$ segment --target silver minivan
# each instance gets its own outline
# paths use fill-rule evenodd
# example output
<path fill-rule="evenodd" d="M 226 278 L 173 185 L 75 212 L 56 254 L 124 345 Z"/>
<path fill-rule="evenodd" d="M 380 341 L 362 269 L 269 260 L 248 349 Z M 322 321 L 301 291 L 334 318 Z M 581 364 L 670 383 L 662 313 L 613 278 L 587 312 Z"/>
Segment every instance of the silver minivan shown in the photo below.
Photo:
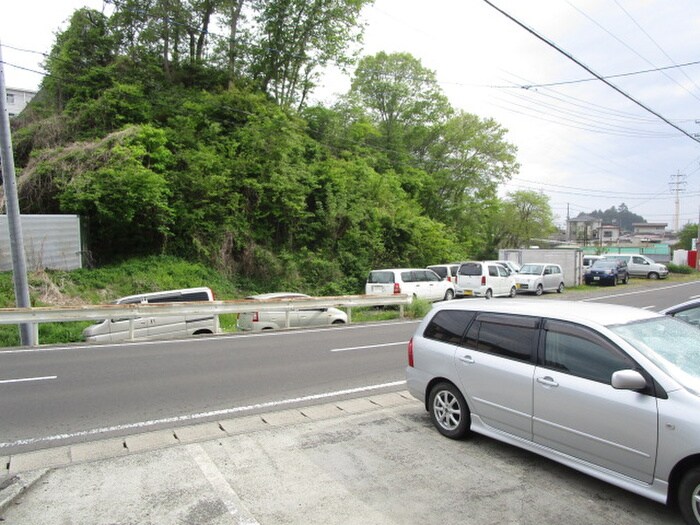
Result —
<path fill-rule="evenodd" d="M 118 318 L 106 319 L 86 328 L 83 332 L 83 338 L 88 342 L 118 342 L 133 339 L 145 340 L 172 339 L 197 335 L 219 333 L 219 323 L 218 316 L 210 314 L 159 316 L 144 316 L 133 319 Z M 214 297 L 210 287 L 198 287 L 141 294 L 124 297 L 116 300 L 113 304 L 144 304 L 213 301 Z"/>
<path fill-rule="evenodd" d="M 607 259 L 624 260 L 627 264 L 627 269 L 630 276 L 639 277 L 644 277 L 650 279 L 655 279 L 666 278 L 669 272 L 667 267 L 664 264 L 658 263 L 644 255 L 638 254 L 607 254 L 603 257 Z"/>
<path fill-rule="evenodd" d="M 658 502 L 677 503 L 687 524 L 700 525 L 700 330 L 696 327 L 660 313 L 625 306 L 577 302 L 524 300 L 500 302 L 478 300 L 447 303 L 435 306 L 421 322 L 408 346 L 407 386 L 411 394 L 424 404 L 437 430 L 448 438 L 462 438 L 471 431 L 517 446 Z"/>

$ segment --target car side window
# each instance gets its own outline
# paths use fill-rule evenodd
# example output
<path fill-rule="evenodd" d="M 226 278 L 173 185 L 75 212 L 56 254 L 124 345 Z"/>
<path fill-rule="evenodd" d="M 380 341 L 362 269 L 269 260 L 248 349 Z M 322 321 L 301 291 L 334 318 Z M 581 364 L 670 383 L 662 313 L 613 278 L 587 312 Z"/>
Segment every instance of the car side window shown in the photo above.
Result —
<path fill-rule="evenodd" d="M 488 269 L 489 276 L 496 277 L 499 275 L 498 270 L 498 268 L 494 265 L 490 265 L 489 264 Z"/>
<path fill-rule="evenodd" d="M 500 276 L 503 277 L 507 277 L 509 274 L 508 269 L 507 271 L 504 267 L 498 266 L 497 268 Z"/>
<path fill-rule="evenodd" d="M 610 384 L 613 373 L 619 370 L 636 368 L 636 363 L 606 340 L 587 329 L 566 323 L 548 321 L 545 327 L 545 338 L 543 360 L 543 366 L 583 378 L 603 383 Z"/>
<path fill-rule="evenodd" d="M 633 257 L 632 261 L 634 262 L 632 263 L 639 264 L 647 265 L 649 264 L 646 260 L 641 257 Z"/>
<path fill-rule="evenodd" d="M 442 310 L 435 315 L 424 331 L 424 337 L 453 344 L 460 344 L 464 333 L 476 314 L 475 312 L 456 310 Z"/>
<path fill-rule="evenodd" d="M 424 280 L 427 281 L 432 282 L 436 282 L 442 280 L 434 272 L 430 271 L 426 271 L 424 272 L 425 276 Z"/>
<path fill-rule="evenodd" d="M 511 316 L 481 315 L 470 327 L 466 340 L 466 346 L 482 351 L 508 358 L 531 362 L 538 335 L 538 324 L 537 319 L 527 317 Z"/>
<path fill-rule="evenodd" d="M 412 271 L 408 271 L 410 272 L 402 272 L 401 275 L 401 280 L 405 283 L 406 283 L 416 282 L 417 279 Z"/>

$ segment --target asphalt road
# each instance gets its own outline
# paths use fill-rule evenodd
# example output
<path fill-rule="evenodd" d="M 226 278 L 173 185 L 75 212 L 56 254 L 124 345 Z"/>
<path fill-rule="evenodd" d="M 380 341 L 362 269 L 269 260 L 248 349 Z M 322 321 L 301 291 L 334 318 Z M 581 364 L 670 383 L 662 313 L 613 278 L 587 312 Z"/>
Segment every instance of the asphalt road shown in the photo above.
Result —
<path fill-rule="evenodd" d="M 358 396 L 377 391 L 403 390 L 406 344 L 417 322 L 394 322 L 323 329 L 202 338 L 194 340 L 94 346 L 62 347 L 0 351 L 0 453 L 13 453 L 212 420 L 228 415 L 234 416 L 315 402 L 336 397 Z"/>
<path fill-rule="evenodd" d="M 52 347 L 27 350 L 0 350 L 0 454 L 11 454 L 141 432 L 317 403 L 321 401 L 403 390 L 406 344 L 418 323 L 407 321 L 309 330 L 211 337 L 193 340 L 93 346 Z M 581 292 L 545 295 L 540 299 L 561 299 L 610 302 L 658 310 L 700 295 L 700 281 L 682 282 L 632 280 L 632 285 L 589 289 Z"/>

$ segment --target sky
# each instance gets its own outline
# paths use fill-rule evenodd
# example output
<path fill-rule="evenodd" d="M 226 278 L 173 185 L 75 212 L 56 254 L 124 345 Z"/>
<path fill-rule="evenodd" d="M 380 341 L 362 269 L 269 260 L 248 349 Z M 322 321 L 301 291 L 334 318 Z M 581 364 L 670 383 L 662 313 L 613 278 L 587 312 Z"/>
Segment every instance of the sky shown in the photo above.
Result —
<path fill-rule="evenodd" d="M 508 131 L 506 139 L 518 148 L 519 173 L 502 189 L 502 196 L 525 188 L 547 194 L 558 225 L 564 226 L 567 217 L 624 204 L 649 222 L 667 223 L 670 229 L 700 220 L 700 143 L 692 135 L 700 132 L 700 48 L 694 49 L 700 29 L 700 4 L 693 0 L 489 0 L 501 9 L 567 54 L 562 54 L 482 0 L 377 0 L 362 13 L 366 26 L 360 55 L 371 55 L 381 51 L 410 53 L 435 73 L 439 84 L 455 109 L 493 119 Z M 103 0 L 27 0 L 5 4 L 0 22 L 0 35 L 7 87 L 36 89 L 43 75 L 26 70 L 42 71 L 40 52 L 49 52 L 58 29 L 64 29 L 72 12 L 83 5 L 103 11 Z M 325 72 L 313 99 L 329 104 L 349 88 L 350 77 L 332 69 Z M 617 88 L 619 92 L 594 76 L 598 75 Z M 591 73 L 574 62 L 585 64 Z"/>

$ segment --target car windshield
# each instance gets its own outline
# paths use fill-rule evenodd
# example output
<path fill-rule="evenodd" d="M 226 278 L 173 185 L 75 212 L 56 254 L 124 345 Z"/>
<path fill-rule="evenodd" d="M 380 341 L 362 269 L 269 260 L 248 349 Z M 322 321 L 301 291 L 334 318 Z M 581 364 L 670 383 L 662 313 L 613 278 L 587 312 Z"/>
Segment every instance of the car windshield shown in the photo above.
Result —
<path fill-rule="evenodd" d="M 544 266 L 535 264 L 527 264 L 522 266 L 519 272 L 522 275 L 541 275 L 543 271 Z"/>
<path fill-rule="evenodd" d="M 609 328 L 636 348 L 640 352 L 657 366 L 694 394 L 700 396 L 700 329 L 671 317 L 666 316 L 622 325 L 613 326 Z"/>
<path fill-rule="evenodd" d="M 614 261 L 609 261 L 597 260 L 599 261 L 595 261 L 591 267 L 593 269 L 607 269 L 616 268 L 618 265 L 618 263 Z"/>

